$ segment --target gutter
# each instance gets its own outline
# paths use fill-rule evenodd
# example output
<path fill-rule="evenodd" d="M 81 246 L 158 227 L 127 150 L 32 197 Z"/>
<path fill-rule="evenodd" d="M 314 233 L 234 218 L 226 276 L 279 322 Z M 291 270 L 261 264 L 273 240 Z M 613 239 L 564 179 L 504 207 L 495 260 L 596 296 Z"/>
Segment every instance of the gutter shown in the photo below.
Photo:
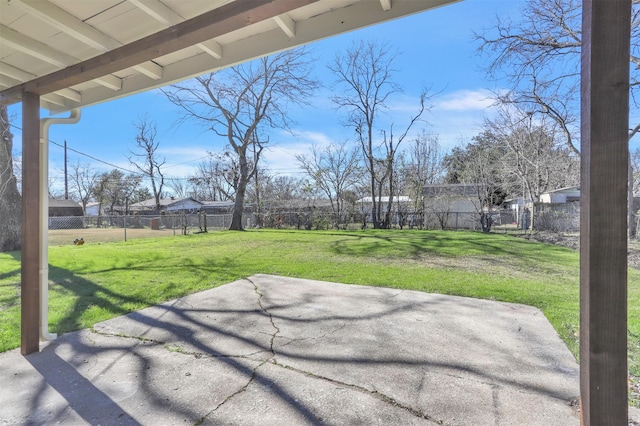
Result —
<path fill-rule="evenodd" d="M 40 285 L 40 341 L 50 341 L 56 339 L 57 335 L 48 331 L 48 224 L 49 219 L 48 206 L 48 174 L 49 152 L 49 137 L 48 139 L 49 127 L 53 124 L 76 124 L 80 119 L 80 108 L 75 108 L 70 111 L 70 117 L 53 118 L 55 117 L 44 118 L 40 120 L 40 163 L 39 168 L 40 190 L 40 210 L 39 214 L 40 224 L 40 267 L 39 271 Z"/>

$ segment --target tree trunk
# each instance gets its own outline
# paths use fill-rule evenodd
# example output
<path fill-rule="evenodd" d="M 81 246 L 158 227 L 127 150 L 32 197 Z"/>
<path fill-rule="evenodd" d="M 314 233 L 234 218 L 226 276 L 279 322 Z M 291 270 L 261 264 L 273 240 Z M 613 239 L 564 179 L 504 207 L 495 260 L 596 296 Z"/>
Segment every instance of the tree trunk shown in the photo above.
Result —
<path fill-rule="evenodd" d="M 12 135 L 10 130 L 6 105 L 0 105 L 0 214 L 0 252 L 19 250 L 21 242 L 21 196 L 17 187 L 17 181 L 13 172 L 12 151 Z"/>
<path fill-rule="evenodd" d="M 370 192 L 372 200 L 371 213 L 372 224 L 374 229 L 379 229 L 379 223 L 378 206 L 376 200 L 376 184 L 374 170 L 374 164 L 371 156 L 369 159 L 369 166 L 371 171 L 370 180 Z"/>
<path fill-rule="evenodd" d="M 241 150 L 238 153 L 239 160 L 240 174 L 236 191 L 232 216 L 232 221 L 229 230 L 243 231 L 244 229 L 242 223 L 244 205 L 244 201 L 249 175 L 248 166 L 245 152 Z"/>
<path fill-rule="evenodd" d="M 636 228 L 636 215 L 634 199 L 634 190 L 633 186 L 634 182 L 634 172 L 633 167 L 631 163 L 631 155 L 629 156 L 628 179 L 627 198 L 628 232 L 628 238 L 631 239 L 637 236 L 638 231 Z"/>

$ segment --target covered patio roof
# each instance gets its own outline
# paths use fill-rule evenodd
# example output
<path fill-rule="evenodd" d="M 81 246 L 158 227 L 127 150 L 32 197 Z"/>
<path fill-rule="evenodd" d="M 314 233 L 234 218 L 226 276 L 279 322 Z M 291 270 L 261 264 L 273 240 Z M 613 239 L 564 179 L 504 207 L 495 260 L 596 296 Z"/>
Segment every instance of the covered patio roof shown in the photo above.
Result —
<path fill-rule="evenodd" d="M 162 86 L 279 51 L 366 26 L 438 7 L 458 0 L 221 0 L 196 1 L 174 0 L 106 0 L 94 1 L 72 0 L 3 0 L 0 4 L 0 100 L 7 104 L 19 102 L 24 91 L 39 95 L 41 106 L 53 114 L 106 101 Z"/>

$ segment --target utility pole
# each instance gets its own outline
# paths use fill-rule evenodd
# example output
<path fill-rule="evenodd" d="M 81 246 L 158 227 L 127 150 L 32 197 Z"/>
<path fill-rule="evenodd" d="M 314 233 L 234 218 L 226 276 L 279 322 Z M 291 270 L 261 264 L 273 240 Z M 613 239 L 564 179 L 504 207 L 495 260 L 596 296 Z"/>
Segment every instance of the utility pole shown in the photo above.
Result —
<path fill-rule="evenodd" d="M 64 140 L 64 183 L 65 189 L 64 196 L 65 200 L 69 200 L 68 185 L 68 181 L 67 160 L 67 142 L 68 141 Z"/>

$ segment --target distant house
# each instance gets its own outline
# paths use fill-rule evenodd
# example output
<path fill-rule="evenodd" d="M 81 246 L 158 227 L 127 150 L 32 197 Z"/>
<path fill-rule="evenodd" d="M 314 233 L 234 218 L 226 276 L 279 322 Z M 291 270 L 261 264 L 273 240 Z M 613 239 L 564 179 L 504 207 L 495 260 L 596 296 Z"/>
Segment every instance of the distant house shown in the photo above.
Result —
<path fill-rule="evenodd" d="M 479 200 L 480 187 L 476 184 L 431 184 L 423 186 L 423 194 L 425 214 L 424 220 L 426 228 L 457 229 L 477 229 L 480 223 L 479 217 L 482 207 Z"/>
<path fill-rule="evenodd" d="M 96 202 L 91 202 L 86 204 L 85 212 L 86 216 L 97 216 L 101 214 L 100 209 L 100 203 Z"/>
<path fill-rule="evenodd" d="M 76 202 L 72 200 L 63 200 L 49 199 L 48 203 L 49 205 L 49 217 L 79 216 L 83 216 L 82 206 Z"/>
<path fill-rule="evenodd" d="M 407 196 L 393 196 L 393 203 L 410 203 L 412 200 Z M 363 197 L 355 202 L 361 205 L 372 204 L 372 197 Z M 376 201 L 378 201 L 386 205 L 389 201 L 389 196 L 383 196 L 381 197 L 375 197 Z"/>
<path fill-rule="evenodd" d="M 49 205 L 48 210 L 49 214 L 48 227 L 50 229 L 80 229 L 85 227 L 83 211 L 81 205 L 72 200 L 61 200 L 49 199 L 48 203 Z"/>
<path fill-rule="evenodd" d="M 409 196 L 394 196 L 391 201 L 391 214 L 392 212 L 391 224 L 397 224 L 400 219 L 400 213 L 406 214 L 413 206 L 413 201 Z M 373 201 L 372 197 L 368 196 L 369 197 L 364 197 L 356 201 L 356 206 L 359 206 L 360 211 L 365 217 L 367 222 L 372 222 L 371 212 Z M 382 196 L 380 197 L 375 197 L 376 202 L 380 204 L 380 211 L 383 217 L 378 219 L 383 220 L 388 208 L 390 200 L 390 196 Z"/>
<path fill-rule="evenodd" d="M 571 187 L 562 188 L 546 192 L 540 195 L 539 200 L 540 203 L 562 204 L 567 203 L 580 201 L 580 186 L 573 186 Z"/>
<path fill-rule="evenodd" d="M 170 197 L 170 198 L 160 199 L 160 210 L 156 210 L 156 203 L 155 198 L 153 198 L 140 202 L 129 205 L 129 212 L 137 214 L 168 214 L 191 213 L 197 213 L 203 205 L 203 203 L 191 197 L 179 198 Z"/>
<path fill-rule="evenodd" d="M 232 212 L 234 207 L 234 201 L 229 200 L 225 201 L 201 201 L 200 211 L 209 214 L 227 214 Z"/>
<path fill-rule="evenodd" d="M 447 209 L 450 211 L 476 213 L 480 211 L 479 198 L 479 187 L 475 184 L 433 184 L 431 185 L 425 185 L 423 189 L 423 196 L 427 205 L 427 210 Z"/>
<path fill-rule="evenodd" d="M 556 232 L 569 232 L 579 230 L 580 222 L 580 186 L 573 186 L 558 189 L 546 192 L 540 195 L 539 202 L 535 204 L 533 227 L 537 230 L 542 231 L 546 230 Z"/>

